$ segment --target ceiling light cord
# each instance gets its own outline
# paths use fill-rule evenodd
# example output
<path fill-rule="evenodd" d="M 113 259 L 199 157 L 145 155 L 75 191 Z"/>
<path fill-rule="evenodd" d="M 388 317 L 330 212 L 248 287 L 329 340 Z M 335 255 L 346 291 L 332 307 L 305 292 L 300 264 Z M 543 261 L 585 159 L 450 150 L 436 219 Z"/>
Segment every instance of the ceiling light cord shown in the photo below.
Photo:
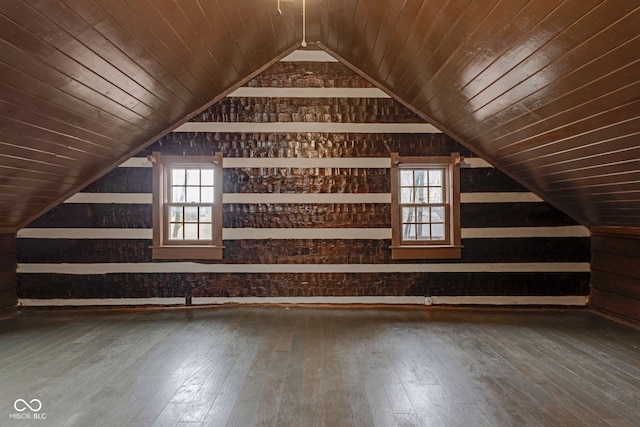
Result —
<path fill-rule="evenodd" d="M 302 48 L 307 46 L 306 35 L 306 0 L 302 0 L 303 9 L 302 10 L 303 19 L 302 26 L 302 39 L 301 44 Z"/>
<path fill-rule="evenodd" d="M 302 37 L 301 46 L 303 47 L 307 47 L 306 34 L 306 0 L 302 0 Z M 277 0 L 277 7 L 276 16 L 280 16 L 282 15 L 281 2 L 283 0 Z M 294 1 L 292 0 L 287 0 L 290 1 Z"/>

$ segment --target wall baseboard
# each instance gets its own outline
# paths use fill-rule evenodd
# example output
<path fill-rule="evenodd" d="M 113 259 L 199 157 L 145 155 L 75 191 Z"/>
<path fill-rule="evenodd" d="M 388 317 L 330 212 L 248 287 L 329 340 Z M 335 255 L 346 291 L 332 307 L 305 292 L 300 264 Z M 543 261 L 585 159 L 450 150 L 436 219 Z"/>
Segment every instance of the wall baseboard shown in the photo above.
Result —
<path fill-rule="evenodd" d="M 415 296 L 401 296 L 313 297 L 192 297 L 190 305 L 197 306 L 205 305 L 244 304 L 260 304 L 269 305 L 282 304 L 311 305 L 315 304 L 334 305 L 354 304 L 377 305 L 414 305 L 437 306 L 564 306 L 587 306 L 589 302 L 588 296 L 575 296 L 435 296 L 431 297 Z M 18 306 L 23 307 L 62 307 L 117 306 L 143 306 L 147 305 L 166 306 L 187 305 L 187 300 L 183 297 L 172 297 L 168 298 L 115 298 L 93 299 L 19 299 Z"/>

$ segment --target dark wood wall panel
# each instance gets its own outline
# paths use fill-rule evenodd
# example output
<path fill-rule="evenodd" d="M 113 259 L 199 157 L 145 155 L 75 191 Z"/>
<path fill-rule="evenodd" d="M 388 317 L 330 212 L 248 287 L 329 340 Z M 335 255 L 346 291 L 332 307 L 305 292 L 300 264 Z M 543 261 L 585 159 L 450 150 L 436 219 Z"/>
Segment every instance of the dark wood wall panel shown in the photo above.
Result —
<path fill-rule="evenodd" d="M 16 254 L 16 238 L 15 234 L 0 234 L 0 309 L 13 306 L 17 303 L 17 290 L 16 265 L 17 261 Z"/>
<path fill-rule="evenodd" d="M 621 316 L 640 321 L 640 231 L 636 229 L 618 229 L 606 227 L 593 228 L 592 260 L 591 297 L 591 306 Z"/>
<path fill-rule="evenodd" d="M 305 191 L 316 192 L 332 192 L 339 188 L 344 192 L 377 192 L 386 193 L 390 192 L 390 179 L 387 169 L 331 168 L 331 173 L 327 174 L 325 168 L 317 168 L 317 176 L 312 169 L 303 175 L 287 168 L 244 168 L 225 168 L 225 193 L 261 192 L 271 186 L 272 190 L 299 192 Z M 97 180 L 85 187 L 81 192 L 96 193 L 151 193 L 151 168 L 117 168 L 108 175 Z M 495 168 L 461 168 L 460 185 L 462 193 L 487 192 L 525 192 L 528 190 Z M 310 189 L 307 182 L 310 178 L 318 181 Z M 49 182 L 44 178 L 40 180 L 34 180 L 37 184 Z M 351 191 L 354 187 L 359 191 Z"/>
<path fill-rule="evenodd" d="M 19 276 L 19 298 L 136 298 L 193 296 L 198 297 L 240 297 L 244 296 L 267 297 L 360 296 L 416 296 L 519 295 L 548 296 L 583 295 L 588 291 L 589 273 L 406 273 L 401 275 L 396 273 L 296 273 L 248 274 L 146 273 L 124 273 L 97 275 L 25 274 Z"/>
<path fill-rule="evenodd" d="M 251 226 L 262 228 L 288 228 L 354 226 L 390 227 L 389 206 L 372 204 L 330 204 L 326 205 L 282 204 L 267 205 L 263 204 L 225 204 L 223 217 L 224 227 L 235 228 Z M 151 204 L 85 203 L 65 203 L 51 210 L 30 224 L 29 227 L 42 228 L 68 227 L 73 228 L 151 228 Z M 465 203 L 461 205 L 461 224 L 463 228 L 548 226 L 563 226 L 578 225 L 574 220 L 545 203 L 517 202 L 505 202 L 503 203 Z"/>
<path fill-rule="evenodd" d="M 402 156 L 447 156 L 456 151 L 466 157 L 478 157 L 474 153 L 443 134 L 395 134 L 325 133 L 319 132 L 297 133 L 269 133 L 265 132 L 227 133 L 214 133 L 176 132 L 162 138 L 138 155 L 147 155 L 157 151 L 173 155 L 209 155 L 219 151 L 224 153 L 225 157 L 239 158 L 248 157 L 309 157 L 308 148 L 315 145 L 315 151 L 322 151 L 324 157 L 379 157 L 390 158 L 390 152 L 397 152 Z"/>
<path fill-rule="evenodd" d="M 31 223 L 28 227 L 43 228 L 152 228 L 152 213 L 151 204 L 115 204 L 66 203 L 57 206 Z"/>
<path fill-rule="evenodd" d="M 512 238 L 490 239 L 461 239 L 464 246 L 464 260 L 418 260 L 403 262 L 392 260 L 389 249 L 391 240 L 347 239 L 301 239 L 275 239 L 225 240 L 225 263 L 235 264 L 342 264 L 471 263 L 497 263 L 520 262 L 525 259 L 529 262 L 589 262 L 589 238 Z M 58 239 L 52 242 L 45 242 L 40 239 L 19 239 L 18 246 L 21 263 L 139 263 L 152 262 L 150 240 L 80 239 Z"/>

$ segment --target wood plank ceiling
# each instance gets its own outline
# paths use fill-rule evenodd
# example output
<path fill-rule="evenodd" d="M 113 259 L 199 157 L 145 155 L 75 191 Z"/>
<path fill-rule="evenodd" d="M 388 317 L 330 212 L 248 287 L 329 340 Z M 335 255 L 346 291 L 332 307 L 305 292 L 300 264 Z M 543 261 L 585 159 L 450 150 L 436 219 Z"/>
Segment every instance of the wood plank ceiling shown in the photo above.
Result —
<path fill-rule="evenodd" d="M 585 225 L 640 226 L 640 0 L 574 1 L 548 0 L 435 0 L 413 1 L 383 0 L 307 0 L 307 40 L 335 55 L 459 141 Z M 300 45 L 302 32 L 301 0 L 281 3 L 283 14 L 277 14 L 277 0 L 13 0 L 0 3 L 0 228 L 18 228 L 202 109 Z"/>

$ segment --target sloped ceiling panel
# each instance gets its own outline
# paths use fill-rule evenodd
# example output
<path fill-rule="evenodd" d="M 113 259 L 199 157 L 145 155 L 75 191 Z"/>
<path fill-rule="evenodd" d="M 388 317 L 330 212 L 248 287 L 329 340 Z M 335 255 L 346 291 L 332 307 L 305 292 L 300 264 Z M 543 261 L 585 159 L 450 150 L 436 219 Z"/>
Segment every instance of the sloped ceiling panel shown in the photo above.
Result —
<path fill-rule="evenodd" d="M 321 12 L 321 42 L 330 50 L 417 110 L 425 117 L 552 203 L 586 225 L 640 226 L 640 1 L 488 0 L 431 0 L 422 2 L 383 0 L 324 0 Z"/>
<path fill-rule="evenodd" d="M 16 0 L 0 2 L 0 229 L 19 226 L 75 191 L 81 186 L 186 119 L 189 115 L 216 100 L 250 76 L 293 49 L 300 40 L 294 29 L 298 13 L 276 14 L 276 2 L 271 0 L 237 0 L 233 1 L 175 0 Z"/>
<path fill-rule="evenodd" d="M 640 0 L 572 1 L 550 0 L 415 0 L 307 0 L 306 40 L 320 45 L 366 75 L 431 122 L 585 225 L 640 226 L 640 36 Z M 0 2 L 0 229 L 19 227 L 81 188 L 85 184 L 215 101 L 266 66 L 301 45 L 302 0 L 282 1 L 282 14 L 276 14 L 278 0 L 17 0 Z"/>

